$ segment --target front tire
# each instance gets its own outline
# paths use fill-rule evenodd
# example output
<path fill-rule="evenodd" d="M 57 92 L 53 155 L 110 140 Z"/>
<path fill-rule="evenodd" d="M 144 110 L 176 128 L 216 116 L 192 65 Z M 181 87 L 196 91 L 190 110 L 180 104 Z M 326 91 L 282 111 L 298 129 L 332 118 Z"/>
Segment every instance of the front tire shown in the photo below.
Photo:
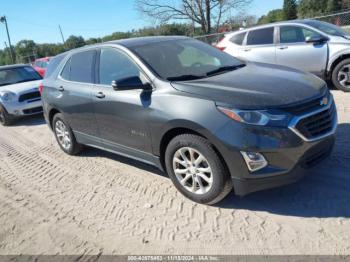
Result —
<path fill-rule="evenodd" d="M 336 88 L 345 92 L 350 92 L 350 59 L 346 59 L 342 61 L 334 68 L 334 69 L 332 73 L 332 82 Z"/>
<path fill-rule="evenodd" d="M 0 124 L 4 126 L 8 126 L 12 124 L 13 122 L 13 117 L 10 116 L 12 115 L 9 115 L 5 108 L 0 104 Z"/>
<path fill-rule="evenodd" d="M 53 120 L 52 125 L 55 136 L 56 139 L 61 149 L 66 153 L 70 155 L 75 155 L 81 152 L 83 148 L 82 144 L 77 143 L 76 139 L 70 127 L 64 119 L 63 115 L 61 113 L 57 113 L 54 117 Z"/>
<path fill-rule="evenodd" d="M 176 136 L 169 144 L 165 153 L 165 163 L 167 172 L 175 186 L 182 194 L 193 201 L 198 203 L 212 205 L 219 202 L 227 196 L 232 189 L 232 185 L 229 173 L 225 165 L 215 150 L 213 145 L 209 141 L 202 137 L 190 134 Z"/>

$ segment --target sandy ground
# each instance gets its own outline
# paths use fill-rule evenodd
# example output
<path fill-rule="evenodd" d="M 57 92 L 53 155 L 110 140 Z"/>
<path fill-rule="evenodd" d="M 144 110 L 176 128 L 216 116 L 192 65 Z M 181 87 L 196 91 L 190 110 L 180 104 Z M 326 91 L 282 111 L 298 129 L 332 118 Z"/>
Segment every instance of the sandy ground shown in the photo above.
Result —
<path fill-rule="evenodd" d="M 350 94 L 333 91 L 337 103 L 340 122 L 335 150 L 331 157 L 314 169 L 299 183 L 285 187 L 257 193 L 241 198 L 231 195 L 219 205 L 212 207 L 196 204 L 186 199 L 176 191 L 168 177 L 151 167 L 98 150 L 89 149 L 79 156 L 71 157 L 61 152 L 48 128 L 40 116 L 19 121 L 15 126 L 7 128 L 0 127 L 0 254 L 194 254 L 350 254 Z"/>

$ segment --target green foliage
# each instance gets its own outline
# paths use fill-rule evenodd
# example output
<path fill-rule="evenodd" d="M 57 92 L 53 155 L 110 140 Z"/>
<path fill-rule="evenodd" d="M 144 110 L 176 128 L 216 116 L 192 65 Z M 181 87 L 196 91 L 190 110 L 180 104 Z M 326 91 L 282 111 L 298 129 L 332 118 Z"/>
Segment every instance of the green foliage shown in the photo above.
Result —
<path fill-rule="evenodd" d="M 263 15 L 263 16 L 259 18 L 258 23 L 259 24 L 263 24 L 276 22 L 281 21 L 284 19 L 284 14 L 282 9 L 274 9 L 276 10 L 271 10 L 267 15 Z"/>
<path fill-rule="evenodd" d="M 286 20 L 292 20 L 297 19 L 297 4 L 296 0 L 284 0 L 283 9 L 283 19 Z"/>
<path fill-rule="evenodd" d="M 340 10 L 343 8 L 343 1 L 341 0 L 328 0 L 327 5 L 327 11 L 328 13 L 332 13 Z"/>
<path fill-rule="evenodd" d="M 324 14 L 327 12 L 327 4 L 328 0 L 301 0 L 299 1 L 298 12 L 298 16 L 301 18 L 310 18 Z"/>
<path fill-rule="evenodd" d="M 42 44 L 38 44 L 31 40 L 22 40 L 16 44 L 14 48 L 16 55 L 16 63 L 28 63 L 39 57 L 54 56 L 65 51 L 83 46 L 109 41 L 123 39 L 133 37 L 151 36 L 160 35 L 189 35 L 193 33 L 192 27 L 186 24 L 179 24 L 175 23 L 173 24 L 166 24 L 154 27 L 147 27 L 137 30 L 133 30 L 126 32 L 115 32 L 110 35 L 105 36 L 101 38 L 90 38 L 85 40 L 83 37 L 71 35 L 66 41 L 65 45 L 61 44 L 50 44 L 46 43 Z M 9 49 L 0 50 L 0 65 L 11 64 L 11 60 L 9 54 Z M 202 33 L 197 27 L 195 30 L 195 35 L 198 35 Z"/>

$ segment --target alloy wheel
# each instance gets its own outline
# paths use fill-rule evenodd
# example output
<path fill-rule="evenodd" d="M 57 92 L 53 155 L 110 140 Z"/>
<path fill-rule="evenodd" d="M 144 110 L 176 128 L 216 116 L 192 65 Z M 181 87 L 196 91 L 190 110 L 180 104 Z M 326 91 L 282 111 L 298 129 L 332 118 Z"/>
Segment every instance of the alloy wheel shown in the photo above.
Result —
<path fill-rule="evenodd" d="M 173 169 L 177 179 L 184 188 L 190 192 L 196 194 L 201 195 L 207 193 L 211 188 L 213 184 L 213 177 L 212 170 L 207 159 L 197 150 L 193 148 L 189 147 L 182 147 L 175 152 L 173 159 Z"/>
<path fill-rule="evenodd" d="M 66 125 L 60 120 L 57 120 L 55 124 L 55 132 L 57 137 L 60 144 L 65 150 L 69 150 L 72 144 L 70 134 Z"/>
<path fill-rule="evenodd" d="M 338 80 L 339 84 L 345 88 L 350 88 L 350 64 L 347 64 L 342 66 L 338 73 Z"/>

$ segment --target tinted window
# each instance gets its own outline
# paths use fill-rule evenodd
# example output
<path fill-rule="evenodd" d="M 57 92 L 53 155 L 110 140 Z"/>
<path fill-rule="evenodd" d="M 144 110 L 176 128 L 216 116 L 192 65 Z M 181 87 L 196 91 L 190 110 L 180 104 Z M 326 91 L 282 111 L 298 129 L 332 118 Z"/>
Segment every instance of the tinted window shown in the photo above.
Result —
<path fill-rule="evenodd" d="M 99 84 L 110 85 L 113 80 L 119 80 L 125 78 L 133 77 L 135 76 L 139 76 L 139 69 L 131 59 L 125 54 L 115 49 L 110 48 L 106 48 L 101 50 L 100 56 L 99 75 Z"/>
<path fill-rule="evenodd" d="M 273 44 L 274 34 L 274 28 L 272 27 L 268 28 L 267 28 L 250 31 L 247 38 L 247 45 L 260 45 Z"/>
<path fill-rule="evenodd" d="M 241 33 L 233 36 L 230 40 L 232 42 L 238 45 L 242 45 L 243 43 L 243 41 L 246 35 L 246 32 L 242 33 Z"/>
<path fill-rule="evenodd" d="M 45 78 L 47 78 L 51 76 L 56 69 L 57 67 L 65 56 L 63 55 L 59 55 L 61 56 L 57 56 L 51 59 L 49 64 L 48 65 L 48 66 L 45 73 Z"/>
<path fill-rule="evenodd" d="M 69 59 L 66 63 L 61 73 L 61 76 L 63 79 L 70 80 L 71 63 L 71 59 Z"/>
<path fill-rule="evenodd" d="M 311 20 L 309 21 L 305 21 L 304 23 L 317 29 L 327 34 L 337 36 L 348 36 L 349 34 L 350 33 L 344 30 L 344 29 L 332 24 L 320 21 Z"/>
<path fill-rule="evenodd" d="M 319 36 L 319 34 L 311 30 L 305 28 L 293 26 L 285 26 L 280 28 L 280 42 L 283 43 L 292 43 L 305 42 L 308 37 Z"/>
<path fill-rule="evenodd" d="M 182 39 L 184 40 L 154 42 L 154 43 L 139 46 L 131 47 L 131 50 L 137 54 L 153 72 L 162 78 L 171 81 L 182 81 L 178 79 L 195 78 L 203 78 L 207 77 L 207 73 L 218 70 L 223 67 L 232 67 L 234 71 L 237 66 L 242 65 L 242 62 L 227 54 L 209 45 L 197 40 L 189 39 Z M 223 73 L 228 72 L 223 69 Z"/>
<path fill-rule="evenodd" d="M 91 51 L 86 51 L 75 54 L 71 57 L 70 68 L 70 76 L 69 80 L 77 82 L 89 83 L 93 83 L 93 64 L 95 52 L 94 50 L 89 50 Z"/>
<path fill-rule="evenodd" d="M 23 66 L 25 67 L 12 68 L 0 70 L 0 86 L 10 85 L 13 84 L 31 81 L 43 79 L 42 78 L 31 66 Z"/>

